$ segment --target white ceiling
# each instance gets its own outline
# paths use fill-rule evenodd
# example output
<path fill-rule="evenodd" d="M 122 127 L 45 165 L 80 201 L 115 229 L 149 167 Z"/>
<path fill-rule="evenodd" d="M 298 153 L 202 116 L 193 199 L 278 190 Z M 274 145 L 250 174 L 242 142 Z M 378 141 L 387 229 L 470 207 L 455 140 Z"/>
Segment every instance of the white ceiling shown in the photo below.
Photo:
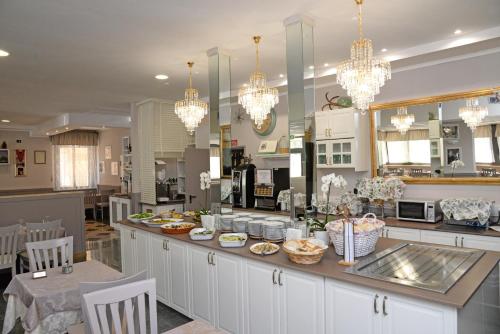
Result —
<path fill-rule="evenodd" d="M 129 103 L 150 97 L 177 99 L 182 97 L 186 82 L 186 61 L 195 60 L 194 84 L 199 88 L 202 96 L 207 95 L 207 65 L 206 50 L 216 46 L 228 51 L 232 58 L 232 71 L 233 89 L 245 82 L 254 65 L 254 54 L 251 35 L 262 34 L 262 63 L 271 80 L 277 80 L 280 73 L 286 73 L 283 19 L 299 13 L 311 16 L 315 21 L 315 61 L 317 69 L 326 62 L 334 64 L 347 57 L 351 41 L 356 37 L 355 6 L 352 0 L 255 0 L 251 1 L 221 0 L 84 0 L 0 0 L 0 48 L 10 52 L 11 56 L 0 59 L 0 119 L 11 119 L 14 124 L 34 125 L 63 113 L 95 112 L 124 114 L 128 112 Z M 418 49 L 425 51 L 437 51 L 442 41 L 452 42 L 458 38 L 465 44 L 478 40 L 466 36 L 482 36 L 482 40 L 500 36 L 500 6 L 498 0 L 366 0 L 364 11 L 365 33 L 373 40 L 376 51 L 385 48 L 390 49 L 385 55 L 403 57 L 418 54 Z M 166 83 L 154 79 L 154 74 L 165 73 L 170 77 Z M 465 33 L 457 38 L 452 33 L 458 27 Z"/>

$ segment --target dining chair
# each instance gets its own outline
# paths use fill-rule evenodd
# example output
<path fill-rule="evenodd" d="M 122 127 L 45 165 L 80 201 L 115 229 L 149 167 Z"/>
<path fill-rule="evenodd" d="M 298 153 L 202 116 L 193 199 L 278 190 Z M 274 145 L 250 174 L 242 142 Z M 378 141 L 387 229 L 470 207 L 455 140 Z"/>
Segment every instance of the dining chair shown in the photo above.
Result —
<path fill-rule="evenodd" d="M 17 244 L 20 224 L 13 225 L 4 227 L 0 227 L 0 269 L 12 268 L 11 269 L 12 278 L 16 275 Z"/>
<path fill-rule="evenodd" d="M 58 238 L 61 229 L 62 219 L 57 220 L 49 221 L 41 223 L 26 223 L 26 241 L 31 242 L 49 240 Z M 20 270 L 22 274 L 25 269 L 29 271 L 29 260 L 27 251 L 23 251 L 19 254 L 20 262 Z"/>
<path fill-rule="evenodd" d="M 114 190 L 102 190 L 99 197 L 100 197 L 98 201 L 96 201 L 96 214 L 100 212 L 101 221 L 104 221 L 104 209 L 107 208 L 109 209 L 109 198 L 114 192 Z"/>
<path fill-rule="evenodd" d="M 92 333 L 90 329 L 89 322 L 86 310 L 86 306 L 83 297 L 83 295 L 96 291 L 110 288 L 127 284 L 135 282 L 142 281 L 147 279 L 147 271 L 142 271 L 134 275 L 126 277 L 122 279 L 118 280 L 103 282 L 80 282 L 80 291 L 82 311 L 82 323 L 68 327 L 68 334 L 84 334 L 82 333 L 90 334 Z M 122 332 L 126 330 L 126 319 L 123 317 L 121 326 Z M 108 321 L 111 319 L 108 315 Z"/>
<path fill-rule="evenodd" d="M 84 200 L 84 210 L 92 209 L 93 215 L 93 220 L 96 220 L 96 207 L 97 195 L 97 191 L 94 189 L 90 190 L 85 191 Z"/>
<path fill-rule="evenodd" d="M 56 268 L 63 264 L 67 263 L 71 265 L 73 264 L 73 236 L 63 238 L 46 240 L 43 241 L 27 242 L 26 246 L 29 259 L 29 268 L 31 272 L 52 268 Z"/>
<path fill-rule="evenodd" d="M 114 330 L 118 334 L 122 333 L 121 327 L 122 321 L 119 311 L 119 306 L 122 305 L 124 309 L 124 315 L 127 327 L 125 333 L 136 333 L 135 329 L 134 316 L 135 309 L 137 309 L 139 333 L 144 334 L 149 333 L 154 334 L 158 334 L 157 323 L 156 296 L 156 281 L 153 277 L 152 279 L 144 280 L 84 294 L 83 298 L 89 322 L 88 322 L 90 329 L 93 334 L 110 333 Z M 147 328 L 145 295 L 148 294 L 149 317 L 149 328 Z M 134 300 L 137 306 L 133 308 Z M 107 320 L 109 314 L 111 323 Z"/>

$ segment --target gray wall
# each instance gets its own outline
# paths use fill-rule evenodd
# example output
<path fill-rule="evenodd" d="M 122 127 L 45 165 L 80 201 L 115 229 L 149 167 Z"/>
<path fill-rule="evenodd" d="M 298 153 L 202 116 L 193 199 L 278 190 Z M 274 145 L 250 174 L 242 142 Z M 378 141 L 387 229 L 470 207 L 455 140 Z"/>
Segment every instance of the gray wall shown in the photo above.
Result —
<path fill-rule="evenodd" d="M 119 163 L 120 161 L 120 156 L 122 153 L 122 137 L 130 136 L 130 129 L 122 128 L 111 128 L 99 131 L 98 161 L 104 161 L 105 165 L 105 174 L 99 173 L 99 184 L 104 185 L 121 186 L 120 175 L 120 170 L 118 175 L 111 175 L 111 162 L 115 161 Z M 105 159 L 105 146 L 107 146 L 110 145 L 112 149 L 112 159 Z"/>

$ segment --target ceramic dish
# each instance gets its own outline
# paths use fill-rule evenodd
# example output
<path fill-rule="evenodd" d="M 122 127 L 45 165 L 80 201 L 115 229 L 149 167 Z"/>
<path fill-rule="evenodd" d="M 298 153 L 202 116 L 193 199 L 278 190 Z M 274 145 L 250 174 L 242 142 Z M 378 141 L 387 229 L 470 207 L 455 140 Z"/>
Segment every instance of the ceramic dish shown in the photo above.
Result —
<path fill-rule="evenodd" d="M 197 225 L 193 223 L 181 222 L 176 222 L 172 223 L 168 223 L 160 226 L 163 233 L 170 234 L 180 234 L 187 233 L 193 229 L 193 228 Z"/>
<path fill-rule="evenodd" d="M 155 219 L 147 220 L 143 220 L 142 223 L 149 227 L 160 227 L 165 224 L 169 223 L 182 222 L 183 220 L 184 219 L 179 219 L 171 218 L 161 219 L 157 218 Z"/>
<path fill-rule="evenodd" d="M 257 243 L 251 246 L 250 249 L 251 252 L 257 255 L 270 255 L 274 254 L 278 252 L 280 248 L 278 245 L 271 243 L 265 242 L 261 242 L 263 243 Z"/>
<path fill-rule="evenodd" d="M 212 230 L 208 230 L 205 228 L 193 228 L 189 233 L 191 239 L 199 241 L 204 240 L 209 240 L 213 239 L 215 233 L 216 232 Z"/>
<path fill-rule="evenodd" d="M 128 216 L 127 219 L 132 222 L 135 223 L 140 223 L 145 220 L 148 220 L 154 217 L 154 214 L 150 213 L 139 213 L 137 214 L 133 214 Z"/>
<path fill-rule="evenodd" d="M 232 231 L 232 228 L 233 220 L 238 217 L 235 215 L 222 215 L 220 218 L 220 229 L 223 231 Z"/>
<path fill-rule="evenodd" d="M 223 247 L 232 248 L 239 247 L 243 247 L 245 244 L 247 240 L 247 234 L 245 233 L 224 233 L 219 236 L 219 242 L 222 248 Z"/>

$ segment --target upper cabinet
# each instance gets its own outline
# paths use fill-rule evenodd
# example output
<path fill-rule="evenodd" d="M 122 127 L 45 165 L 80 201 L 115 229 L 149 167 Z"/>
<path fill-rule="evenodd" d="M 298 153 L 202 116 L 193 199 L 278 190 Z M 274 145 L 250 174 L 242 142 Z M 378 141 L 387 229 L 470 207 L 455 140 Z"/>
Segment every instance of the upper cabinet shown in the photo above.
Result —
<path fill-rule="evenodd" d="M 316 144 L 316 164 L 317 168 L 352 168 L 356 171 L 368 171 L 369 165 L 369 117 L 362 115 L 351 108 L 328 111 L 315 112 Z"/>

